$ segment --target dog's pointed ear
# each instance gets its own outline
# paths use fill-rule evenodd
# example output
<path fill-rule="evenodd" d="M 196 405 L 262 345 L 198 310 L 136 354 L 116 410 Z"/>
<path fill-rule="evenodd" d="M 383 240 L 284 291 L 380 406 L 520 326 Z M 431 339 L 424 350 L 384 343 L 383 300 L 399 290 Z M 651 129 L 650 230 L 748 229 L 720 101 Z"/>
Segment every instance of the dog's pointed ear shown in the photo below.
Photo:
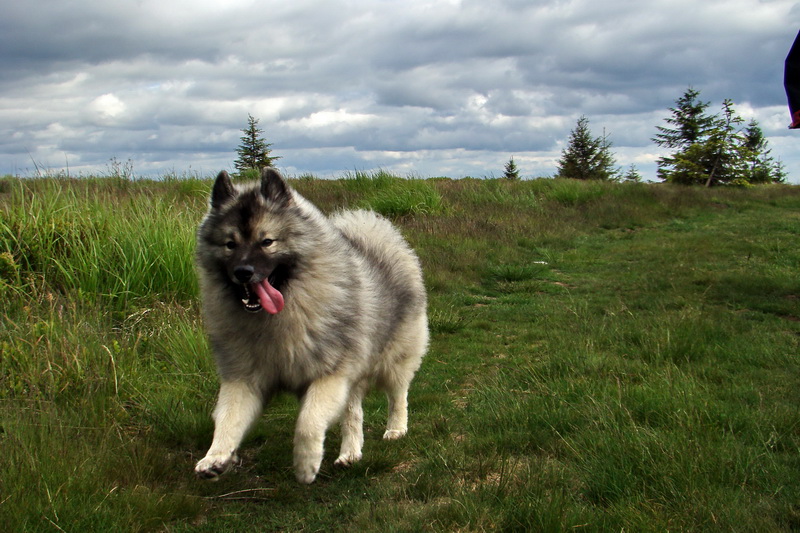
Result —
<path fill-rule="evenodd" d="M 261 185 L 260 190 L 263 197 L 268 201 L 280 207 L 287 207 L 291 202 L 291 197 L 288 186 L 279 172 L 275 169 L 271 167 L 266 167 L 262 169 L 261 178 Z"/>
<path fill-rule="evenodd" d="M 231 181 L 230 177 L 227 172 L 223 170 L 218 175 L 213 186 L 210 203 L 213 209 L 218 209 L 235 196 L 235 190 Z"/>

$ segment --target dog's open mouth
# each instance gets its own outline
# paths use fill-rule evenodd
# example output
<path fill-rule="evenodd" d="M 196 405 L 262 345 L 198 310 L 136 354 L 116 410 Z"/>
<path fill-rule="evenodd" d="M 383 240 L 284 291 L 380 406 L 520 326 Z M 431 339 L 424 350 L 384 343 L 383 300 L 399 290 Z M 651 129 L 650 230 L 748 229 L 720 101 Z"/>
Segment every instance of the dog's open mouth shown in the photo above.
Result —
<path fill-rule="evenodd" d="M 255 291 L 251 290 L 249 283 L 241 286 L 243 297 L 240 299 L 246 311 L 253 313 L 255 313 L 261 310 L 262 306 Z"/>
<path fill-rule="evenodd" d="M 241 300 L 245 310 L 252 313 L 256 313 L 262 309 L 273 315 L 279 313 L 284 307 L 284 299 L 282 293 L 272 285 L 270 279 L 266 278 L 258 283 L 251 283 L 241 285 L 243 296 Z"/>

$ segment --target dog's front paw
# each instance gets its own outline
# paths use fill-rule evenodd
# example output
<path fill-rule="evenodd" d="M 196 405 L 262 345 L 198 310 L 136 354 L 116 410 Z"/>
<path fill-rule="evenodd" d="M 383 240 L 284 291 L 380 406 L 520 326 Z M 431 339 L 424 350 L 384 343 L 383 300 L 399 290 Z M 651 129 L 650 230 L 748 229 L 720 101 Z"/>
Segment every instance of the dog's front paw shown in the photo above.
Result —
<path fill-rule="evenodd" d="M 306 438 L 302 433 L 298 432 L 295 442 L 294 457 L 293 464 L 297 481 L 302 484 L 309 484 L 313 483 L 320 469 L 323 457 L 323 443 L 321 438 L 317 439 Z"/>
<path fill-rule="evenodd" d="M 217 480 L 219 476 L 227 471 L 238 461 L 238 457 L 234 454 L 208 454 L 195 465 L 195 472 L 200 478 L 210 480 Z"/>
<path fill-rule="evenodd" d="M 308 485 L 313 483 L 315 480 L 320 467 L 308 464 L 306 465 L 296 465 L 295 470 L 296 478 L 299 483 Z"/>
<path fill-rule="evenodd" d="M 341 454 L 335 461 L 334 465 L 338 467 L 348 467 L 361 460 L 363 454 L 355 452 L 350 452 Z"/>
<path fill-rule="evenodd" d="M 399 439 L 404 436 L 408 431 L 404 429 L 389 429 L 391 430 L 386 430 L 383 436 L 383 440 L 394 440 Z"/>

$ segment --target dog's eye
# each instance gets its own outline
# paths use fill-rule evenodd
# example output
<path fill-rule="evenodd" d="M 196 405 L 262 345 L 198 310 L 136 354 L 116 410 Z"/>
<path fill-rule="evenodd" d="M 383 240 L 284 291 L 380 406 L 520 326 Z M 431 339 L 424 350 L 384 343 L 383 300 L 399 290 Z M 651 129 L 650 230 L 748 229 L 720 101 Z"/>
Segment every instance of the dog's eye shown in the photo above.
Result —
<path fill-rule="evenodd" d="M 236 247 L 236 243 L 234 241 L 230 240 L 225 243 L 226 248 L 231 250 L 235 248 Z"/>
<path fill-rule="evenodd" d="M 267 247 L 271 246 L 274 242 L 274 240 L 272 239 L 267 238 L 267 239 L 262 240 L 261 245 L 263 247 Z"/>

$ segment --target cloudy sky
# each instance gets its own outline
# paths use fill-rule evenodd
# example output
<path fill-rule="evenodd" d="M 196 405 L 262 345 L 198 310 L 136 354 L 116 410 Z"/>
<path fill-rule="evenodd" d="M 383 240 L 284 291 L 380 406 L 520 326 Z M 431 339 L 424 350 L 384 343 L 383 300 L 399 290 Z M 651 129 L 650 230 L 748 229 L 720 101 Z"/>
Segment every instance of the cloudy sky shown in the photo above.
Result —
<path fill-rule="evenodd" d="M 585 114 L 595 135 L 608 134 L 619 166 L 635 165 L 646 178 L 655 178 L 655 159 L 662 153 L 650 140 L 684 90 L 692 85 L 716 112 L 724 98 L 732 98 L 741 117 L 757 119 L 768 138 L 774 155 L 783 160 L 793 182 L 800 182 L 800 132 L 786 129 L 790 121 L 782 81 L 784 59 L 800 27 L 800 8 L 795 0 L 343 0 L 28 0 L 0 5 L 0 174 L 34 175 L 37 169 L 53 172 L 68 169 L 71 175 L 109 172 L 111 158 L 132 165 L 135 175 L 187 174 L 206 176 L 232 167 L 248 112 L 258 119 L 284 173 L 335 176 L 347 171 L 381 169 L 417 176 L 499 176 L 512 155 L 524 177 L 550 176 L 577 118 Z"/>

